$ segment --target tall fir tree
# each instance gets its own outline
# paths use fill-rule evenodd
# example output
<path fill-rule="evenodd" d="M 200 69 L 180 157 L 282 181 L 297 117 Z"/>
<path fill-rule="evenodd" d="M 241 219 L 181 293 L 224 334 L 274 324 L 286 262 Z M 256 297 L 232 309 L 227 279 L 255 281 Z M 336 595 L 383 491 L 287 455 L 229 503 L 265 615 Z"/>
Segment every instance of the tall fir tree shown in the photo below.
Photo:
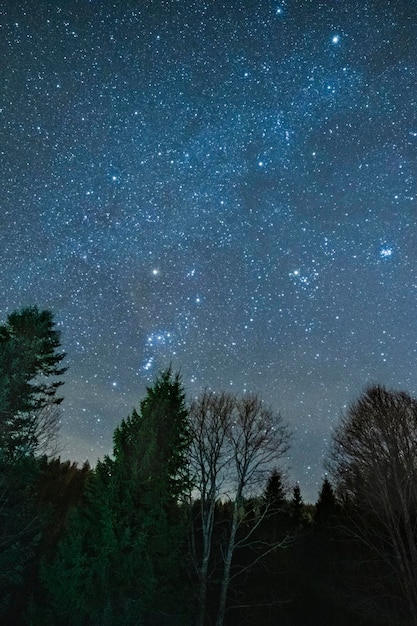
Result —
<path fill-rule="evenodd" d="M 39 442 L 47 433 L 41 431 L 46 423 L 44 419 L 46 409 L 62 402 L 55 394 L 62 383 L 58 378 L 66 369 L 59 366 L 65 355 L 58 352 L 60 345 L 60 336 L 54 325 L 53 316 L 50 311 L 39 311 L 37 307 L 27 307 L 9 314 L 6 324 L 0 326 L 0 594 L 1 598 L 0 613 L 2 619 L 10 623 L 16 623 L 16 610 L 20 611 L 23 600 L 22 584 L 45 526 L 45 518 L 36 501 L 35 494 L 36 483 L 39 477 L 40 449 Z"/>
<path fill-rule="evenodd" d="M 185 497 L 189 496 L 190 485 L 188 453 L 190 442 L 185 396 L 179 375 L 168 368 L 157 379 L 152 387 L 147 389 L 147 394 L 140 406 L 140 413 L 135 412 L 116 429 L 114 437 L 114 460 L 113 471 L 124 486 L 127 472 L 127 483 L 134 476 L 130 496 L 133 507 L 137 507 L 140 512 L 139 526 L 144 538 L 145 561 L 148 565 L 146 588 L 153 587 L 147 613 L 150 623 L 157 619 L 152 607 L 158 606 L 161 611 L 172 614 L 181 610 L 178 601 L 182 596 L 180 582 L 184 561 L 183 550 L 186 539 L 186 509 L 182 505 Z"/>
<path fill-rule="evenodd" d="M 266 506 L 268 515 L 273 515 L 279 513 L 284 507 L 286 503 L 286 495 L 281 473 L 276 469 L 274 469 L 268 478 L 263 498 Z"/>
<path fill-rule="evenodd" d="M 114 432 L 114 455 L 98 464 L 88 490 L 85 506 L 77 512 L 68 534 L 61 543 L 53 563 L 44 565 L 43 576 L 50 598 L 50 614 L 54 620 L 50 623 L 82 623 L 81 618 L 97 625 L 122 625 L 185 624 L 188 592 L 185 573 L 186 513 L 180 502 L 189 490 L 187 451 L 189 443 L 187 416 L 180 377 L 168 369 L 160 375 L 140 405 L 140 412 L 134 411 Z M 71 622 L 71 595 L 67 590 L 73 590 L 74 601 L 80 610 L 75 621 Z M 69 585 L 64 583 L 69 576 Z"/>
<path fill-rule="evenodd" d="M 67 369 L 60 366 L 65 354 L 57 352 L 60 346 L 60 333 L 55 328 L 52 314 L 49 310 L 40 311 L 36 306 L 24 308 L 9 315 L 6 324 L 0 326 L 0 461 L 10 462 L 18 455 L 36 453 L 38 442 L 38 426 L 40 411 L 47 406 L 56 405 L 63 400 L 55 395 L 59 387 L 63 384 L 59 378 Z"/>
<path fill-rule="evenodd" d="M 291 515 L 294 521 L 298 524 L 302 522 L 303 520 L 304 509 L 304 505 L 299 484 L 297 482 L 293 488 L 293 495 L 290 504 Z"/>
<path fill-rule="evenodd" d="M 319 492 L 319 496 L 315 506 L 314 515 L 314 519 L 317 523 L 324 524 L 331 522 L 338 509 L 335 493 L 333 488 L 329 480 L 326 475 Z"/>

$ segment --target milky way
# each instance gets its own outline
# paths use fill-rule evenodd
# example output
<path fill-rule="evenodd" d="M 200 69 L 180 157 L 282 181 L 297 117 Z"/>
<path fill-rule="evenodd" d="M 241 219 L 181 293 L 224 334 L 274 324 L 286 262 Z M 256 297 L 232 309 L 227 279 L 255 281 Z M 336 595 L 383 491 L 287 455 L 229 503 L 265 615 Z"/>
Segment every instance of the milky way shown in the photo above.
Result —
<path fill-rule="evenodd" d="M 193 397 L 206 386 L 238 392 L 255 391 L 289 422 L 295 437 L 289 460 L 291 481 L 299 480 L 305 500 L 314 500 L 324 475 L 323 462 L 332 429 L 344 408 L 372 381 L 417 393 L 417 13 L 415 1 L 262 1 L 124 0 L 8 1 L 0 3 L 2 76 L 0 143 L 1 159 L 0 262 L 1 320 L 16 308 L 32 304 L 53 310 L 68 357 L 61 432 L 62 458 L 94 461 L 111 450 L 113 429 L 138 403 L 158 372 L 169 364 L 181 370 L 187 395 Z"/>

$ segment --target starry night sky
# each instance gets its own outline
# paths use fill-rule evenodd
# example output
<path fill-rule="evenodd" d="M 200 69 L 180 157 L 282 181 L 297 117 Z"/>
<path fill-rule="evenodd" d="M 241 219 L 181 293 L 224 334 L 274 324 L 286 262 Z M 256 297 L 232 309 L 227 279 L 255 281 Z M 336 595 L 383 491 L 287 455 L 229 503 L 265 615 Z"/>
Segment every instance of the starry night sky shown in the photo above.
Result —
<path fill-rule="evenodd" d="M 0 264 L 1 322 L 13 309 L 32 304 L 53 310 L 67 355 L 61 430 L 62 459 L 95 461 L 111 450 L 113 430 L 140 400 L 160 369 L 170 364 L 181 371 L 188 398 L 208 386 L 217 390 L 256 391 L 291 424 L 295 438 L 289 458 L 291 480 L 299 480 L 304 500 L 314 500 L 324 475 L 323 460 L 332 430 L 346 404 L 359 396 L 365 385 L 374 381 L 417 394 L 417 5 L 416 1 L 219 0 L 7 0 L 0 3 L 1 90 L 0 115 Z"/>

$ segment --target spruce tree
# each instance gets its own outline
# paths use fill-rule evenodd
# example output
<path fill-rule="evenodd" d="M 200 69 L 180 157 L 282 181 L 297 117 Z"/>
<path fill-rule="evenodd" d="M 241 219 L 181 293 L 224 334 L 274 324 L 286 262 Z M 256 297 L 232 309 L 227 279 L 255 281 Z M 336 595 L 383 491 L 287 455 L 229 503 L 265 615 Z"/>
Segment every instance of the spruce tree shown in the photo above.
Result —
<path fill-rule="evenodd" d="M 323 481 L 323 483 L 319 492 L 319 496 L 315 507 L 314 518 L 317 523 L 328 523 L 337 511 L 337 504 L 334 490 L 326 475 Z"/>
<path fill-rule="evenodd" d="M 181 506 L 190 489 L 190 482 L 188 466 L 188 452 L 190 439 L 184 393 L 179 375 L 174 376 L 170 368 L 161 373 L 152 388 L 147 388 L 147 394 L 140 406 L 140 413 L 135 412 L 116 429 L 114 437 L 114 463 L 112 471 L 124 485 L 133 479 L 130 495 L 133 507 L 137 507 L 140 512 L 139 526 L 145 538 L 144 547 L 147 562 L 149 566 L 147 587 L 153 586 L 152 599 L 148 606 L 152 615 L 151 606 L 165 607 L 165 612 L 178 611 L 177 601 L 181 596 L 181 590 L 178 586 L 184 562 L 183 553 L 186 531 L 185 507 Z"/>
<path fill-rule="evenodd" d="M 290 505 L 291 513 L 292 517 L 297 524 L 301 523 L 303 519 L 304 505 L 299 484 L 297 482 L 293 488 L 293 496 Z"/>
<path fill-rule="evenodd" d="M 0 595 L 2 599 L 0 606 L 0 617 L 9 623 L 16 623 L 17 610 L 21 613 L 24 593 L 21 587 L 45 526 L 45 517 L 36 500 L 35 491 L 40 472 L 39 441 L 44 439 L 45 432 L 41 432 L 46 409 L 62 402 L 56 395 L 57 389 L 62 384 L 58 377 L 65 371 L 59 366 L 64 356 L 57 351 L 60 345 L 59 332 L 55 330 L 52 313 L 48 311 L 39 311 L 37 307 L 28 307 L 10 314 L 5 324 L 0 327 Z"/>
<path fill-rule="evenodd" d="M 71 592 L 78 608 L 77 623 L 83 623 L 81 617 L 89 623 L 100 625 L 122 625 L 185 624 L 184 607 L 188 606 L 188 589 L 184 582 L 186 527 L 185 509 L 180 504 L 189 487 L 187 452 L 189 439 L 183 391 L 179 376 L 173 376 L 170 369 L 161 374 L 140 405 L 140 413 L 136 410 L 115 429 L 113 458 L 108 457 L 98 464 L 87 490 L 85 505 L 78 510 L 53 562 L 44 565 L 43 578 L 50 597 L 50 609 L 56 623 L 71 623 Z"/>
<path fill-rule="evenodd" d="M 49 310 L 40 311 L 34 305 L 14 312 L 8 316 L 6 324 L 0 326 L 0 461 L 11 462 L 18 455 L 36 453 L 39 435 L 38 428 L 40 411 L 48 406 L 59 404 L 63 399 L 56 396 L 57 389 L 64 383 L 59 378 L 67 369 L 59 366 L 65 355 L 58 352 L 60 345 L 60 333 L 55 328 L 52 314 Z"/>
<path fill-rule="evenodd" d="M 286 503 L 285 491 L 281 473 L 275 468 L 268 479 L 264 494 L 264 500 L 267 510 L 267 514 L 273 515 L 279 513 L 284 507 Z"/>

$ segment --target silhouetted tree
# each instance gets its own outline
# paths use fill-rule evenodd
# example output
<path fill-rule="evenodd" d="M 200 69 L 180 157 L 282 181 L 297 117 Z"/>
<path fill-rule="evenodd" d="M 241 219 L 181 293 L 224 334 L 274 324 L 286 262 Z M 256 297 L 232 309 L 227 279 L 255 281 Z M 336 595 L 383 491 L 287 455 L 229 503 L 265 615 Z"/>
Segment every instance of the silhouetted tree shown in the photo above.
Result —
<path fill-rule="evenodd" d="M 334 490 L 329 480 L 326 476 L 320 489 L 318 499 L 315 505 L 314 518 L 316 522 L 323 523 L 330 521 L 337 511 L 337 503 Z"/>
<path fill-rule="evenodd" d="M 52 314 L 49 310 L 39 311 L 37 307 L 28 307 L 12 313 L 8 316 L 6 324 L 0 327 L 0 460 L 7 462 L 12 461 L 17 454 L 37 454 L 39 444 L 45 445 L 45 434 L 55 435 L 55 430 L 50 425 L 58 420 L 52 418 L 55 414 L 45 414 L 46 408 L 58 405 L 63 399 L 56 397 L 57 389 L 63 384 L 59 377 L 67 369 L 59 366 L 65 355 L 57 352 L 60 346 L 60 334 L 55 328 Z"/>
<path fill-rule="evenodd" d="M 0 612 L 7 621 L 14 622 L 15 618 L 11 614 L 17 591 L 24 579 L 29 561 L 33 558 L 44 527 L 45 521 L 36 500 L 35 489 L 40 474 L 39 455 L 50 449 L 56 435 L 58 423 L 56 407 L 62 400 L 56 397 L 56 391 L 62 383 L 58 378 L 66 369 L 58 367 L 65 355 L 56 352 L 60 346 L 59 332 L 55 330 L 52 313 L 48 311 L 40 311 L 35 307 L 28 307 L 12 313 L 8 316 L 6 324 L 0 326 L 0 593 L 1 597 Z"/>
<path fill-rule="evenodd" d="M 67 535 L 59 546 L 56 558 L 44 566 L 43 577 L 48 590 L 54 623 L 79 624 L 88 618 L 88 623 L 100 625 L 158 624 L 185 624 L 190 605 L 186 600 L 188 590 L 185 578 L 186 512 L 180 501 L 189 491 L 188 465 L 187 452 L 189 440 L 184 396 L 179 376 L 173 376 L 170 369 L 160 375 L 141 404 L 140 412 L 134 411 L 116 430 L 114 436 L 114 456 L 98 464 L 87 490 L 86 503 L 77 513 Z"/>
<path fill-rule="evenodd" d="M 291 514 L 293 518 L 296 523 L 300 523 L 303 518 L 304 509 L 304 505 L 299 484 L 296 483 L 293 488 L 292 498 L 290 504 L 290 508 Z"/>
<path fill-rule="evenodd" d="M 333 443 L 328 464 L 340 498 L 345 504 L 345 511 L 350 511 L 350 531 L 383 563 L 388 567 L 389 585 L 380 596 L 390 594 L 402 597 L 406 624 L 417 624 L 417 537 L 416 533 L 417 513 L 417 401 L 405 392 L 388 390 L 382 386 L 374 386 L 366 389 L 363 395 L 348 408 L 333 436 Z M 396 614 L 396 623 L 402 623 L 399 610 Z"/>
<path fill-rule="evenodd" d="M 264 501 L 269 515 L 278 513 L 282 510 L 286 503 L 286 492 L 282 477 L 282 473 L 275 468 L 268 479 L 264 494 Z"/>
<path fill-rule="evenodd" d="M 63 461 L 59 458 L 49 459 L 43 456 L 39 465 L 39 473 L 38 478 L 34 486 L 35 490 L 35 496 L 41 507 L 48 510 L 48 516 L 47 527 L 43 539 L 43 550 L 49 552 L 63 535 L 67 527 L 72 510 L 81 505 L 84 497 L 86 484 L 91 480 L 93 472 L 87 461 L 80 468 L 75 462 Z"/>
<path fill-rule="evenodd" d="M 202 538 L 203 548 L 202 559 L 196 563 L 201 582 L 200 593 L 200 608 L 197 624 L 204 624 L 204 603 L 207 584 L 207 569 L 210 556 L 214 520 L 215 504 L 217 499 L 229 500 L 231 510 L 229 530 L 222 551 L 224 565 L 216 624 L 222 626 L 226 609 L 227 595 L 231 579 L 231 567 L 235 549 L 249 543 L 260 520 L 250 512 L 253 522 L 239 538 L 238 531 L 248 520 L 245 509 L 245 498 L 259 494 L 272 464 L 283 457 L 289 446 L 289 432 L 281 417 L 275 414 L 263 404 L 257 396 L 249 394 L 240 398 L 225 392 L 217 394 L 205 390 L 201 398 L 192 403 L 190 409 L 190 418 L 192 438 L 191 453 L 191 464 L 194 480 L 194 488 L 199 497 L 203 534 Z"/>
<path fill-rule="evenodd" d="M 202 537 L 202 555 L 193 555 L 199 579 L 197 626 L 203 626 L 205 619 L 207 590 L 209 579 L 209 568 L 217 500 L 225 495 L 225 486 L 231 461 L 226 452 L 228 445 L 228 434 L 234 407 L 234 396 L 226 393 L 216 394 L 206 390 L 198 399 L 192 402 L 189 410 L 190 418 L 191 444 L 191 470 L 195 490 L 198 496 Z"/>

